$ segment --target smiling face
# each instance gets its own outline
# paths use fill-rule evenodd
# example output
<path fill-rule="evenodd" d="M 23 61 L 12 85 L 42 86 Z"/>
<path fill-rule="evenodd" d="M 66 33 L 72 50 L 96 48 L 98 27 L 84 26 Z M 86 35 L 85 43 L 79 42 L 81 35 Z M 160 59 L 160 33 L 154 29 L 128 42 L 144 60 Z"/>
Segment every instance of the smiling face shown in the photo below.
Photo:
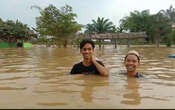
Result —
<path fill-rule="evenodd" d="M 135 55 L 128 55 L 126 58 L 124 63 L 128 73 L 132 73 L 130 72 L 135 73 L 137 72 L 137 69 L 140 64 L 140 62 L 137 56 Z"/>
<path fill-rule="evenodd" d="M 83 55 L 84 60 L 86 60 L 90 59 L 93 53 L 94 53 L 94 49 L 90 43 L 86 43 L 81 50 L 81 54 Z"/>

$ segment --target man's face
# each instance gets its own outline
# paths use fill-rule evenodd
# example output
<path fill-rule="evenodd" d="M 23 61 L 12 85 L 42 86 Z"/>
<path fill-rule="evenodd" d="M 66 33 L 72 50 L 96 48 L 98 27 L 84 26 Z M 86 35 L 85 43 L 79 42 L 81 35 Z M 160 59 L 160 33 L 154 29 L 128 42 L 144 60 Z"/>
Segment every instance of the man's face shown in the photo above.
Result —
<path fill-rule="evenodd" d="M 88 44 L 85 44 L 83 48 L 82 47 L 81 52 L 82 54 L 84 59 L 90 59 L 94 52 L 94 49 L 90 43 L 86 43 Z"/>
<path fill-rule="evenodd" d="M 131 72 L 136 71 L 137 68 L 140 64 L 140 62 L 139 62 L 137 57 L 134 55 L 128 55 L 124 63 L 126 68 L 128 72 Z"/>

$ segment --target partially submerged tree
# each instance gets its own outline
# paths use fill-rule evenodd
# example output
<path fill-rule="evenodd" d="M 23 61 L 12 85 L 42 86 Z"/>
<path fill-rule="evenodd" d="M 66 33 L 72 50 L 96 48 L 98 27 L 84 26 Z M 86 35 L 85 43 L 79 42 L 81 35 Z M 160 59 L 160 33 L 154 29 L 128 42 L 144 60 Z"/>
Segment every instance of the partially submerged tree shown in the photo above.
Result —
<path fill-rule="evenodd" d="M 40 10 L 40 14 L 42 15 L 36 18 L 37 29 L 41 35 L 46 36 L 53 36 L 59 43 L 60 41 L 62 42 L 64 47 L 67 47 L 68 40 L 73 36 L 80 30 L 81 30 L 82 25 L 78 24 L 75 20 L 76 15 L 73 11 L 71 6 L 67 5 L 58 9 L 54 6 L 52 5 L 50 5 L 43 10 L 40 8 L 35 7 Z"/>

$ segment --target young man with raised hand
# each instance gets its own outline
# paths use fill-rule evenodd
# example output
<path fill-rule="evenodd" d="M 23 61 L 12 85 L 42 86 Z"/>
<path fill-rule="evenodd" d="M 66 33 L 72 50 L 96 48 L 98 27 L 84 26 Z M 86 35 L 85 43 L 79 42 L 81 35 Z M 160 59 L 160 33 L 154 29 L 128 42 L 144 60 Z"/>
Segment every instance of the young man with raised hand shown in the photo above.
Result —
<path fill-rule="evenodd" d="M 78 63 L 74 65 L 70 73 L 73 74 L 98 74 L 104 76 L 109 76 L 109 71 L 101 61 L 97 60 L 94 54 L 94 51 L 95 45 L 93 41 L 88 39 L 83 40 L 80 44 L 80 51 L 83 57 L 83 61 Z"/>

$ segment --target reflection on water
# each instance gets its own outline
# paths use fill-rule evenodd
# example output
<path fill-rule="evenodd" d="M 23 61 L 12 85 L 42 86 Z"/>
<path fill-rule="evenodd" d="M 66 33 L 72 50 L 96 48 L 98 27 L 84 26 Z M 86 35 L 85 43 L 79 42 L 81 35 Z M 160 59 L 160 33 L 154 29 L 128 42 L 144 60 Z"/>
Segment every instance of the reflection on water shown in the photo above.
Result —
<path fill-rule="evenodd" d="M 123 95 L 124 99 L 121 103 L 129 105 L 137 105 L 141 103 L 141 97 L 139 91 L 139 86 L 140 88 L 138 81 L 137 83 L 137 78 L 132 78 L 128 77 L 127 80 L 127 85 L 123 85 L 127 87 L 125 88 L 128 89 L 127 93 L 124 93 Z"/>
<path fill-rule="evenodd" d="M 109 79 L 107 78 L 103 78 L 99 76 L 89 75 L 81 75 L 83 76 L 79 75 L 82 76 L 75 79 L 78 80 L 83 80 L 83 85 L 81 85 L 85 88 L 81 91 L 81 96 L 85 102 L 89 103 L 93 103 L 93 101 L 94 97 L 95 97 L 93 93 L 94 93 L 94 89 L 99 87 L 102 86 L 102 87 L 110 85 L 109 84 L 109 82 L 105 80 Z"/>
<path fill-rule="evenodd" d="M 118 74 L 125 70 L 123 63 L 123 58 L 129 49 L 124 46 L 120 46 L 116 49 L 111 46 L 105 46 L 105 48 L 100 49 L 96 48 L 95 53 L 98 58 L 101 59 L 110 70 L 110 74 L 109 78 L 93 75 L 70 75 L 69 73 L 73 65 L 82 59 L 79 49 L 75 48 L 69 48 L 65 49 L 61 48 L 43 48 L 34 47 L 30 49 L 16 48 L 0 49 L 0 100 L 0 108 L 174 108 L 175 97 L 174 93 L 175 89 L 175 59 L 167 57 L 175 54 L 175 48 L 168 48 L 134 47 L 130 48 L 138 51 L 141 55 L 141 66 L 138 70 L 143 73 L 145 77 L 144 79 L 129 78 Z"/>

